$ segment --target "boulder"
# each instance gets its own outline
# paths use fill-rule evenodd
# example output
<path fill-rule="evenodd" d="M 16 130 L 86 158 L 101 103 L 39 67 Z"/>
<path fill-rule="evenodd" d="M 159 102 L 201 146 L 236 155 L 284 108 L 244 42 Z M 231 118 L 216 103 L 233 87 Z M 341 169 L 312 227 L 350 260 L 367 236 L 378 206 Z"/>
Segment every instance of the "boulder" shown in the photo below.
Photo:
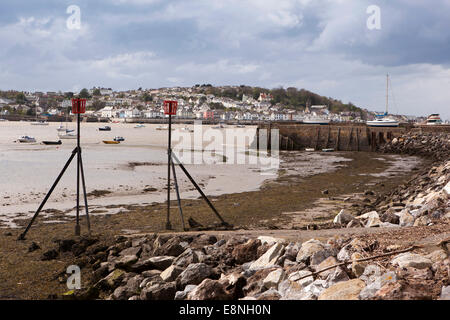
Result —
<path fill-rule="evenodd" d="M 442 286 L 441 294 L 439 300 L 450 300 L 450 286 L 444 286 L 443 288 Z"/>
<path fill-rule="evenodd" d="M 268 274 L 266 278 L 263 280 L 263 284 L 265 288 L 269 289 L 272 288 L 277 289 L 280 282 L 285 279 L 286 276 L 284 271 L 282 270 L 284 269 L 277 269 Z"/>
<path fill-rule="evenodd" d="M 197 285 L 201 283 L 204 279 L 209 277 L 213 272 L 211 267 L 203 263 L 195 263 L 189 265 L 177 278 L 177 283 L 181 289 L 185 287 L 185 286 L 190 284 Z"/>
<path fill-rule="evenodd" d="M 363 256 L 359 253 L 355 253 L 357 252 L 353 253 L 351 257 L 352 261 L 352 270 L 353 274 L 357 277 L 359 277 L 363 274 L 365 269 L 367 265 L 367 262 L 358 262 L 357 260 L 363 259 Z"/>
<path fill-rule="evenodd" d="M 337 267 L 333 269 L 333 270 L 327 277 L 325 280 L 330 286 L 339 282 L 346 281 L 350 280 L 350 279 L 346 272 L 340 267 Z"/>
<path fill-rule="evenodd" d="M 316 266 L 318 265 L 329 257 L 335 256 L 337 253 L 334 249 L 328 248 L 324 248 L 324 249 L 317 251 L 312 254 L 310 258 L 310 265 L 312 266 Z"/>
<path fill-rule="evenodd" d="M 168 240 L 168 241 L 161 245 L 156 248 L 155 249 L 153 253 L 154 256 L 171 256 L 176 257 L 183 253 L 186 249 L 187 247 L 187 243 L 182 241 L 182 239 L 178 237 L 173 237 Z"/>
<path fill-rule="evenodd" d="M 324 245 L 319 241 L 314 239 L 312 239 L 308 241 L 303 243 L 297 255 L 296 260 L 298 262 L 304 262 L 308 260 L 315 253 L 324 249 Z"/>
<path fill-rule="evenodd" d="M 397 225 L 400 223 L 400 219 L 399 216 L 390 211 L 386 211 L 385 213 L 380 216 L 380 220 L 383 222 Z"/>
<path fill-rule="evenodd" d="M 276 264 L 277 260 L 281 257 L 284 252 L 284 247 L 281 243 L 276 243 L 265 253 L 258 259 L 252 263 L 249 267 L 249 270 L 254 270 L 271 266 Z"/>
<path fill-rule="evenodd" d="M 316 272 L 332 266 L 337 264 L 338 262 L 332 255 L 324 260 L 319 264 L 313 267 Z M 328 275 L 335 271 L 336 268 L 335 268 L 324 271 L 317 276 L 323 279 L 324 279 L 328 277 Z"/>
<path fill-rule="evenodd" d="M 418 226 L 426 226 L 432 222 L 428 216 L 420 216 L 422 217 L 418 217 L 414 222 L 413 226 L 417 227 Z"/>
<path fill-rule="evenodd" d="M 123 256 L 115 262 L 117 268 L 122 268 L 127 269 L 133 265 L 134 263 L 138 261 L 138 257 L 135 255 L 126 255 L 124 256 Z"/>
<path fill-rule="evenodd" d="M 395 272 L 388 272 L 380 276 L 376 277 L 372 276 L 370 280 L 371 281 L 367 281 L 367 286 L 360 292 L 359 297 L 362 300 L 367 300 L 373 298 L 380 289 L 385 285 L 389 283 L 397 282 L 397 278 Z"/>
<path fill-rule="evenodd" d="M 277 290 L 273 289 L 269 289 L 269 290 L 257 295 L 257 300 L 271 301 L 274 300 L 280 300 L 281 296 L 281 295 Z"/>
<path fill-rule="evenodd" d="M 176 290 L 176 286 L 175 282 L 170 282 L 168 283 L 155 283 L 147 286 L 141 291 L 140 296 L 140 300 L 173 300 L 175 296 Z"/>
<path fill-rule="evenodd" d="M 318 300 L 358 300 L 360 292 L 364 289 L 365 285 L 364 281 L 358 279 L 348 280 L 350 281 L 339 282 L 326 289 L 322 292 L 318 298 Z"/>
<path fill-rule="evenodd" d="M 313 276 L 308 276 L 312 274 L 312 271 L 302 270 L 293 273 L 290 275 L 289 275 L 288 279 L 291 281 L 298 283 L 302 288 L 307 286 L 313 282 L 314 280 Z"/>
<path fill-rule="evenodd" d="M 184 268 L 191 264 L 199 262 L 197 253 L 192 250 L 191 248 L 187 248 L 186 250 L 173 261 L 173 265 Z"/>
<path fill-rule="evenodd" d="M 217 280 L 205 279 L 194 289 L 187 295 L 187 300 L 231 300 L 233 297 L 232 293 L 228 292 L 226 289 L 229 284 L 227 281 L 221 281 Z"/>
<path fill-rule="evenodd" d="M 140 275 L 136 275 L 127 281 L 126 285 L 116 288 L 116 289 L 113 293 L 113 298 L 117 300 L 126 300 L 135 295 L 138 293 L 140 284 L 144 279 L 144 277 Z"/>
<path fill-rule="evenodd" d="M 126 274 L 127 273 L 123 270 L 119 269 L 116 269 L 113 271 L 104 278 L 97 283 L 96 286 L 100 286 L 101 288 L 114 289 L 119 285 L 124 278 Z"/>
<path fill-rule="evenodd" d="M 365 228 L 369 228 L 380 227 L 380 226 L 382 223 L 377 213 L 374 210 L 374 214 L 371 215 L 367 220 L 366 225 L 365 223 Z"/>
<path fill-rule="evenodd" d="M 411 214 L 410 214 L 408 209 L 404 209 L 398 214 L 400 221 L 400 226 L 403 227 L 409 227 L 414 225 L 415 219 Z"/>
<path fill-rule="evenodd" d="M 304 292 L 314 299 L 316 299 L 325 289 L 329 287 L 329 285 L 326 280 L 315 280 L 315 281 L 305 287 L 304 288 Z"/>
<path fill-rule="evenodd" d="M 256 260 L 257 258 L 258 249 L 262 242 L 258 239 L 252 239 L 241 245 L 238 245 L 234 248 L 232 252 L 232 256 L 237 264 L 243 264 L 250 261 Z"/>
<path fill-rule="evenodd" d="M 337 260 L 341 261 L 342 262 L 350 260 L 351 256 L 351 245 L 347 245 L 343 247 L 342 248 L 337 255 Z"/>
<path fill-rule="evenodd" d="M 183 268 L 173 265 L 170 266 L 162 272 L 161 272 L 160 276 L 162 280 L 168 282 L 175 281 L 178 276 L 183 272 Z"/>
<path fill-rule="evenodd" d="M 297 243 L 291 242 L 286 246 L 284 255 L 286 259 L 290 260 L 291 261 L 295 261 L 296 259 L 296 257 L 301 246 L 301 243 L 295 242 Z"/>
<path fill-rule="evenodd" d="M 393 265 L 397 265 L 402 268 L 412 267 L 414 268 L 421 269 L 428 268 L 432 266 L 432 261 L 428 258 L 425 257 L 418 254 L 407 253 L 403 253 L 401 254 L 396 256 L 391 262 Z"/>
<path fill-rule="evenodd" d="M 349 212 L 348 214 L 343 208 L 336 216 L 333 221 L 334 224 L 346 225 L 354 219 L 353 214 L 352 216 Z"/>
<path fill-rule="evenodd" d="M 163 270 L 167 269 L 173 262 L 175 258 L 172 256 L 156 256 L 158 257 L 154 257 L 147 259 L 146 263 L 150 265 L 153 268 L 151 269 Z"/>
<path fill-rule="evenodd" d="M 187 285 L 183 291 L 178 291 L 176 292 L 174 300 L 185 300 L 190 292 L 194 290 L 197 286 L 198 285 Z"/>

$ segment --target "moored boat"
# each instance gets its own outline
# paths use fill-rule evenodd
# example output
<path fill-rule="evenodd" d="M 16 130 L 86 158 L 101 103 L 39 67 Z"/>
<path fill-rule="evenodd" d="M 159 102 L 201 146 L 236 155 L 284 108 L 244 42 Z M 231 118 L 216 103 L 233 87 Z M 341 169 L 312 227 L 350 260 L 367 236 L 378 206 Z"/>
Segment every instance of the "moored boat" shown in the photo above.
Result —
<path fill-rule="evenodd" d="M 138 125 L 134 126 L 134 128 L 142 128 L 146 126 L 142 124 L 136 124 Z"/>
<path fill-rule="evenodd" d="M 50 124 L 46 121 L 42 120 L 40 121 L 36 121 L 31 123 L 31 125 L 40 125 L 47 126 Z"/>
<path fill-rule="evenodd" d="M 77 139 L 77 135 L 72 133 L 67 133 L 65 134 L 58 134 L 58 137 L 61 139 Z"/>
<path fill-rule="evenodd" d="M 103 140 L 103 143 L 108 144 L 120 144 L 120 141 L 116 141 L 112 140 L 114 141 L 107 140 Z"/>
<path fill-rule="evenodd" d="M 114 141 L 116 141 L 121 142 L 126 140 L 124 138 L 120 136 L 116 136 L 114 139 Z"/>
<path fill-rule="evenodd" d="M 59 141 L 42 141 L 43 144 L 48 145 L 60 145 L 62 144 L 61 140 L 57 140 Z"/>
<path fill-rule="evenodd" d="M 107 126 L 106 126 L 99 128 L 99 131 L 111 131 L 111 127 Z"/>
<path fill-rule="evenodd" d="M 439 114 L 432 114 L 427 118 L 426 125 L 442 125 L 443 123 L 442 119 L 441 119 Z"/>
<path fill-rule="evenodd" d="M 367 121 L 366 124 L 371 127 L 398 127 L 400 123 L 396 120 L 392 118 L 388 117 L 388 110 L 389 98 L 388 94 L 389 84 L 389 75 L 387 75 L 386 90 L 386 110 L 384 114 L 382 114 L 376 115 L 376 119 L 372 121 Z"/>
<path fill-rule="evenodd" d="M 32 143 L 36 142 L 36 139 L 34 137 L 25 135 L 25 136 L 20 137 L 18 140 L 20 143 Z"/>

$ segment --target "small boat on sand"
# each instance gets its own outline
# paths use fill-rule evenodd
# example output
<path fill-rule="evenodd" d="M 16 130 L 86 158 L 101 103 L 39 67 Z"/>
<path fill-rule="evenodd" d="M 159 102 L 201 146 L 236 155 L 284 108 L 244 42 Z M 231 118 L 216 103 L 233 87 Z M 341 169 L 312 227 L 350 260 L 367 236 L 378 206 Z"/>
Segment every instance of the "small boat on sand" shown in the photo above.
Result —
<path fill-rule="evenodd" d="M 107 140 L 103 140 L 103 143 L 108 144 L 120 144 L 120 141 L 116 141 L 112 140 L 114 141 Z"/>
<path fill-rule="evenodd" d="M 124 138 L 120 136 L 116 136 L 114 139 L 114 141 L 119 142 L 125 141 L 125 139 Z"/>
<path fill-rule="evenodd" d="M 310 152 L 312 152 L 316 150 L 313 148 L 306 148 L 305 151 Z"/>
<path fill-rule="evenodd" d="M 111 131 L 111 127 L 107 126 L 106 126 L 99 128 L 99 131 Z"/>
<path fill-rule="evenodd" d="M 334 149 L 330 148 L 328 149 L 322 149 L 322 152 L 334 152 Z"/>
<path fill-rule="evenodd" d="M 23 136 L 18 139 L 18 142 L 23 143 L 32 143 L 36 142 L 36 139 L 34 137 L 28 136 Z"/>
<path fill-rule="evenodd" d="M 142 124 L 141 124 L 136 125 L 134 128 L 142 128 L 146 126 Z"/>
<path fill-rule="evenodd" d="M 58 137 L 61 139 L 77 139 L 77 135 L 72 133 L 67 133 L 65 134 L 58 134 Z"/>
<path fill-rule="evenodd" d="M 48 145 L 60 145 L 62 144 L 61 140 L 57 140 L 59 141 L 42 141 L 43 144 Z"/>

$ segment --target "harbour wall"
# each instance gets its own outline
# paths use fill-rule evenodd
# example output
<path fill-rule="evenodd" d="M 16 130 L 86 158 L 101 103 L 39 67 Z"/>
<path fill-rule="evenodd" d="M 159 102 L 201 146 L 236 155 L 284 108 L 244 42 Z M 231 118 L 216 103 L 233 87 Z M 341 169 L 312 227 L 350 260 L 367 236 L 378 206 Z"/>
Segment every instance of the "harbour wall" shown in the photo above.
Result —
<path fill-rule="evenodd" d="M 369 127 L 364 124 L 340 124 L 318 125 L 292 124 L 271 123 L 259 125 L 257 129 L 257 147 L 267 144 L 267 148 L 271 150 L 271 129 L 279 129 L 279 150 L 303 150 L 306 148 L 313 148 L 317 150 L 326 149 L 333 149 L 337 151 L 377 151 L 381 146 L 406 133 L 440 133 L 445 132 L 450 133 L 450 125 L 434 126 L 420 126 L 402 125 L 398 127 Z M 258 134 L 263 129 L 267 130 L 267 142 L 259 141 L 263 135 Z"/>

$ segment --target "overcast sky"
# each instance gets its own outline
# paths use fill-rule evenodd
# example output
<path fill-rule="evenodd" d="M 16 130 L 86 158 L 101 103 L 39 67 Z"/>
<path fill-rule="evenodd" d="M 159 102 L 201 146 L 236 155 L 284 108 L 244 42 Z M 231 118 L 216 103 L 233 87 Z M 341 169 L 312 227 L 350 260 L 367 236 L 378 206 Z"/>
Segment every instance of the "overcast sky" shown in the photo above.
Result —
<path fill-rule="evenodd" d="M 450 0 L 391 0 L 387 1 L 341 0 L 101 0 L 94 1 L 81 0 L 2 0 L 0 6 L 0 89 L 52 91 L 74 91 L 95 86 L 111 87 L 116 90 L 173 86 L 188 86 L 205 83 L 216 85 L 238 85 L 243 84 L 273 88 L 278 86 L 303 88 L 372 110 L 383 111 L 385 107 L 386 73 L 390 73 L 392 84 L 390 112 L 415 115 L 438 113 L 445 119 L 450 119 Z M 367 21 L 371 16 L 366 10 L 370 5 L 377 5 L 381 10 L 381 29 L 368 30 Z M 81 11 L 81 29 L 68 29 L 67 21 L 71 15 L 66 12 L 70 5 L 77 5 Z"/>

